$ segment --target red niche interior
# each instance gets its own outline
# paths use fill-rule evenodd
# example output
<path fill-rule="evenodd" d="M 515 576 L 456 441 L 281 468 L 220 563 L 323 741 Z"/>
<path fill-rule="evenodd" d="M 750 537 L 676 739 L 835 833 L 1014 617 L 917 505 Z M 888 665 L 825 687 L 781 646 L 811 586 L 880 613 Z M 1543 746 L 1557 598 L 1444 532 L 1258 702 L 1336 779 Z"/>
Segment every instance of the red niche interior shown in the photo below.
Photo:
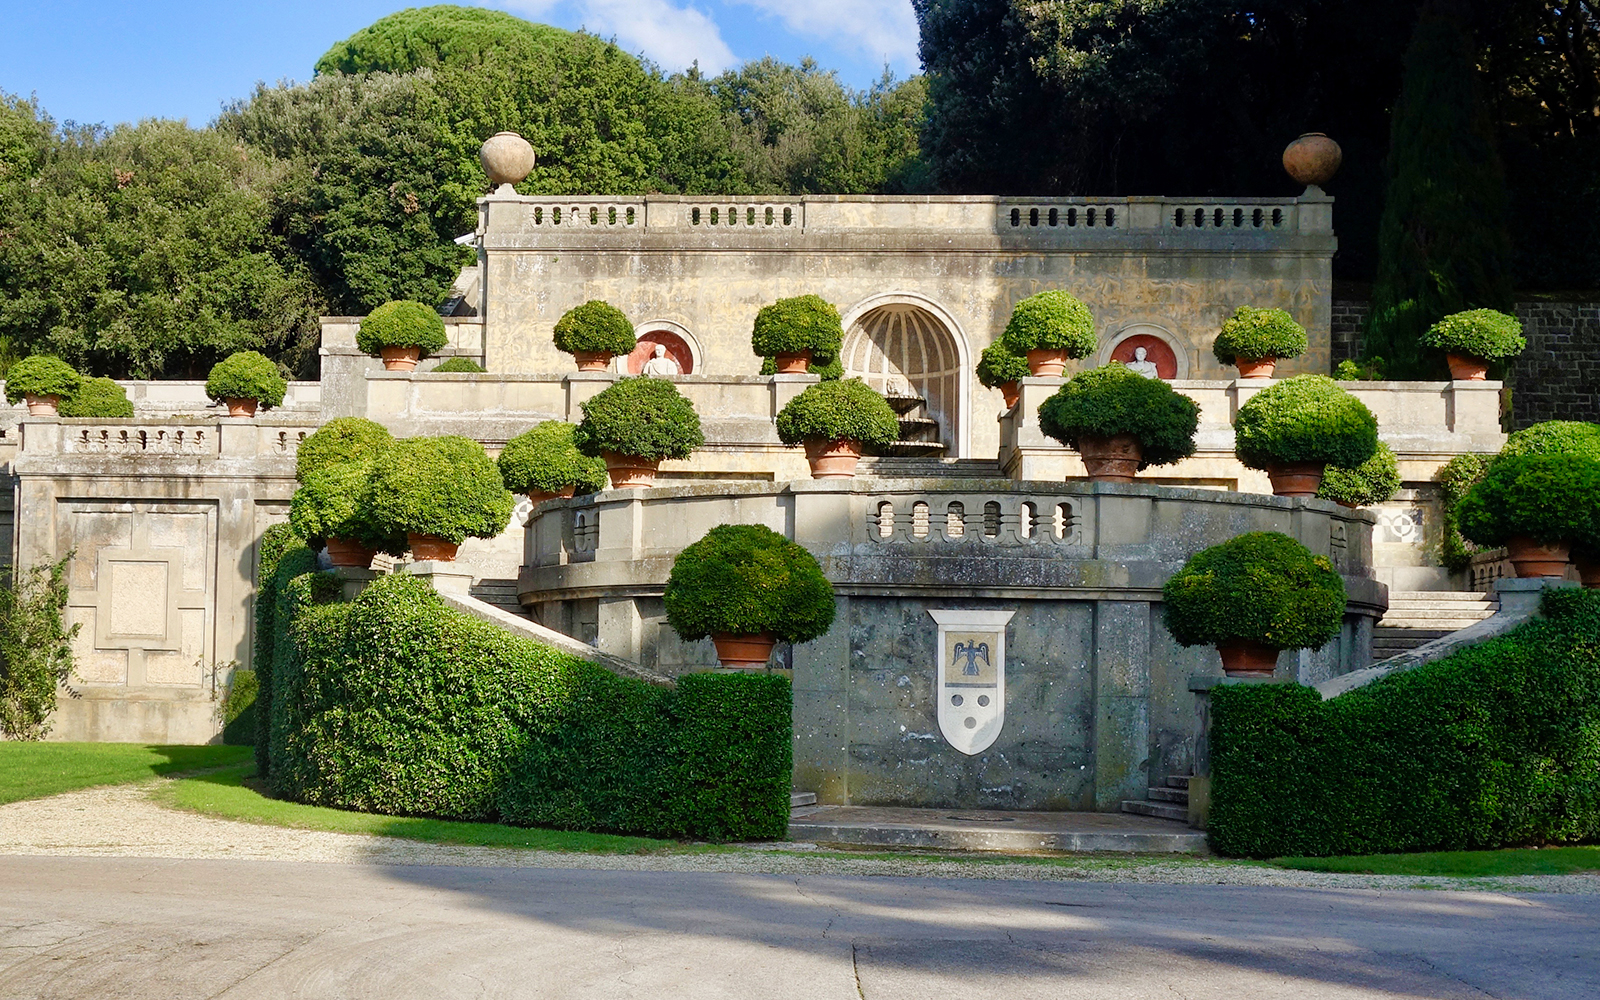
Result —
<path fill-rule="evenodd" d="M 1117 344 L 1112 352 L 1110 360 L 1125 363 L 1133 361 L 1136 348 L 1142 347 L 1146 348 L 1146 360 L 1153 362 L 1156 366 L 1158 376 L 1165 381 L 1176 378 L 1178 369 L 1175 354 L 1167 342 L 1153 335 L 1140 334 L 1131 336 Z"/>
<path fill-rule="evenodd" d="M 636 349 L 626 358 L 625 371 L 629 374 L 640 374 L 645 363 L 653 356 L 655 345 L 660 344 L 666 347 L 667 353 L 678 365 L 681 374 L 692 374 L 693 366 L 693 355 L 683 338 L 671 332 L 662 330 L 654 330 L 638 335 Z"/>

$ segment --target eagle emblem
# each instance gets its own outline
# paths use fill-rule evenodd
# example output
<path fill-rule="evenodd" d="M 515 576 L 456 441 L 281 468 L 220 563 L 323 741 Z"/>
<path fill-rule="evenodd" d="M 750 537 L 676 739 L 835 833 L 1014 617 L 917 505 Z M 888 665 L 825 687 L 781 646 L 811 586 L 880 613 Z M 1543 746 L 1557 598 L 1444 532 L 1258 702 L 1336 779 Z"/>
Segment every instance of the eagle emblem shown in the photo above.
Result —
<path fill-rule="evenodd" d="M 985 666 L 992 664 L 989 657 L 989 645 L 985 642 L 964 643 L 959 641 L 954 645 L 953 652 L 958 661 L 964 660 L 962 667 L 962 675 L 975 676 L 981 674 L 977 663 L 980 658 Z"/>

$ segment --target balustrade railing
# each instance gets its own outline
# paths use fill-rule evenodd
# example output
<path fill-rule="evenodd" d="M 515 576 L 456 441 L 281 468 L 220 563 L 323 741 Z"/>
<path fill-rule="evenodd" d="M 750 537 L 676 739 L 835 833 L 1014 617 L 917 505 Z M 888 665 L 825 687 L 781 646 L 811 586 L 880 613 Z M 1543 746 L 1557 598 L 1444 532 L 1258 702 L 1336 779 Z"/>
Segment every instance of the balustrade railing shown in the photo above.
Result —
<path fill-rule="evenodd" d="M 127 455 L 144 454 L 216 456 L 219 449 L 219 438 L 215 428 L 203 426 L 137 425 L 118 424 L 102 426 L 68 427 L 63 434 L 62 451 L 71 454 L 98 454 Z"/>
<path fill-rule="evenodd" d="M 1001 229 L 1074 228 L 1127 229 L 1129 224 L 1126 202 L 1111 201 L 1069 205 L 1024 203 L 1020 204 L 1001 204 L 999 211 L 999 224 Z"/>
<path fill-rule="evenodd" d="M 684 219 L 692 227 L 736 227 L 746 229 L 771 229 L 778 230 L 803 228 L 803 207 L 801 202 L 773 202 L 761 201 L 735 204 L 683 205 Z"/>
<path fill-rule="evenodd" d="M 1024 501 L 1012 496 L 1001 499 L 896 496 L 869 499 L 866 512 L 867 538 L 870 543 L 1031 545 L 1036 544 L 1080 544 L 1081 538 L 1072 500 L 1032 496 Z"/>
<path fill-rule="evenodd" d="M 535 205 L 531 214 L 534 226 L 572 228 L 631 228 L 642 227 L 644 220 L 644 205 L 642 201 L 621 202 L 608 200 L 591 200 L 567 204 Z"/>

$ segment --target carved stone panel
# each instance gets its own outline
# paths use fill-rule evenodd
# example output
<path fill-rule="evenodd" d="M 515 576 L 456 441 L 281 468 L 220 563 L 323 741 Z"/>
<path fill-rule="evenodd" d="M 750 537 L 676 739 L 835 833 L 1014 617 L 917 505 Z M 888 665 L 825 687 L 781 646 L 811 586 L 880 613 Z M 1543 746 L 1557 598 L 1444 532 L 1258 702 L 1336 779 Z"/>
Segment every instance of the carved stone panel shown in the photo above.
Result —
<path fill-rule="evenodd" d="M 936 671 L 939 727 L 942 734 L 952 747 L 970 756 L 981 752 L 996 742 L 1004 723 L 1005 691 L 1005 630 L 1013 611 L 932 610 L 927 613 L 936 621 L 938 630 Z"/>

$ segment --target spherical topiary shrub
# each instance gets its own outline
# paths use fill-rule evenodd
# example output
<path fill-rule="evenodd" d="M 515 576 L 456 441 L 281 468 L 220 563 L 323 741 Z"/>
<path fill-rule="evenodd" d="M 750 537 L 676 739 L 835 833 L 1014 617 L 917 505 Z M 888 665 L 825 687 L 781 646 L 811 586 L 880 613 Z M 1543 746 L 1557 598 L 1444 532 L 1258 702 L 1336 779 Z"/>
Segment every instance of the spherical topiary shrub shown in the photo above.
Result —
<path fill-rule="evenodd" d="M 804 548 L 762 525 L 719 525 L 678 554 L 663 594 L 668 622 L 681 638 L 691 641 L 707 637 L 766 637 L 764 649 L 769 656 L 772 639 L 803 643 L 826 633 L 836 617 L 833 591 L 815 558 Z M 751 665 L 766 662 L 759 649 L 753 656 L 728 658 L 719 651 L 725 663 Z"/>
<path fill-rule="evenodd" d="M 1441 319 L 1422 335 L 1421 343 L 1449 354 L 1492 361 L 1517 356 L 1527 347 L 1521 324 L 1515 317 L 1493 309 L 1475 309 L 1452 314 Z"/>
<path fill-rule="evenodd" d="M 604 460 L 582 454 L 573 443 L 574 425 L 562 421 L 548 420 L 509 440 L 496 461 L 506 488 L 514 492 L 533 494 L 590 494 L 604 490 L 608 484 Z"/>
<path fill-rule="evenodd" d="M 76 391 L 62 399 L 59 405 L 59 414 L 64 417 L 97 418 L 125 418 L 134 416 L 134 408 L 124 389 L 113 380 L 105 377 L 84 378 Z"/>
<path fill-rule="evenodd" d="M 212 367 L 206 383 L 206 393 L 210 399 L 229 402 L 230 412 L 234 415 L 244 415 L 234 401 L 252 402 L 266 408 L 282 405 L 287 389 L 287 383 L 272 360 L 257 351 L 236 352 Z M 241 408 L 253 413 L 256 406 L 251 405 Z"/>
<path fill-rule="evenodd" d="M 514 502 L 496 467 L 478 442 L 459 436 L 401 439 L 377 456 L 361 503 L 376 530 L 384 535 L 409 535 L 413 553 L 420 558 L 449 558 L 441 554 L 423 555 L 419 548 L 420 536 L 431 536 L 453 546 L 468 537 L 493 538 L 508 524 Z"/>
<path fill-rule="evenodd" d="M 554 344 L 559 350 L 579 356 L 580 365 L 603 368 L 610 356 L 626 355 L 633 351 L 637 342 L 632 324 L 621 310 L 602 300 L 591 300 L 567 311 L 555 324 L 553 336 Z"/>
<path fill-rule="evenodd" d="M 1162 380 L 1145 377 L 1118 362 L 1076 374 L 1039 407 L 1040 428 L 1045 434 L 1082 452 L 1087 463 L 1098 445 L 1111 439 L 1128 436 L 1138 445 L 1137 454 L 1123 455 L 1121 461 L 1134 461 L 1136 470 L 1173 463 L 1194 453 L 1199 406 Z M 1131 472 L 1120 466 L 1100 477 L 1131 478 Z"/>
<path fill-rule="evenodd" d="M 329 421 L 301 442 L 297 451 L 296 478 L 303 483 L 315 471 L 332 464 L 357 464 L 370 466 L 379 454 L 393 444 L 394 439 L 390 432 L 380 424 L 365 418 L 353 417 L 340 417 Z"/>
<path fill-rule="evenodd" d="M 882 395 L 858 379 L 827 381 L 808 387 L 781 410 L 776 421 L 779 438 L 789 445 L 805 444 L 813 478 L 847 478 L 852 476 L 863 449 L 879 448 L 894 441 L 899 437 L 899 419 Z"/>
<path fill-rule="evenodd" d="M 1004 345 L 1012 354 L 1027 358 L 1032 374 L 1059 375 L 1064 368 L 1064 359 L 1086 357 L 1095 350 L 1097 343 L 1093 315 L 1081 301 L 1063 290 L 1052 290 L 1026 297 L 1015 306 L 1003 334 Z M 1029 357 L 1030 352 L 1051 352 L 1051 357 L 1043 358 L 1037 353 Z"/>
<path fill-rule="evenodd" d="M 997 341 L 982 351 L 975 372 L 980 383 L 986 387 L 994 388 L 1003 386 L 1029 376 L 1030 372 L 1026 359 L 1012 352 L 1003 339 Z"/>
<path fill-rule="evenodd" d="M 1372 457 L 1354 469 L 1331 465 L 1326 467 L 1323 481 L 1316 495 L 1320 498 L 1332 500 L 1350 507 L 1372 506 L 1388 500 L 1400 489 L 1401 481 L 1395 455 L 1387 445 L 1380 441 Z"/>
<path fill-rule="evenodd" d="M 1254 395 L 1240 407 L 1235 422 L 1236 450 L 1240 459 L 1249 468 L 1266 469 L 1277 463 L 1318 463 L 1354 469 L 1371 458 L 1377 447 L 1377 424 L 1371 410 L 1325 375 L 1300 375 L 1278 383 Z"/>
<path fill-rule="evenodd" d="M 304 479 L 293 495 L 290 507 L 290 524 L 295 534 L 315 544 L 335 540 L 353 543 L 362 548 L 401 556 L 407 548 L 404 533 L 385 532 L 373 520 L 363 501 L 372 471 L 372 463 L 334 463 L 318 468 Z M 351 564 L 361 565 L 359 559 Z"/>
<path fill-rule="evenodd" d="M 422 303 L 409 300 L 394 300 L 380 305 L 362 320 L 357 335 L 358 348 L 369 355 L 384 356 L 386 365 L 397 364 L 400 371 L 414 368 L 416 360 L 443 348 L 448 342 L 445 324 L 437 311 Z M 415 349 L 415 355 L 410 354 L 410 349 Z"/>
<path fill-rule="evenodd" d="M 833 305 L 819 296 L 810 294 L 782 299 L 762 308 L 758 313 L 752 328 L 752 348 L 755 354 L 763 356 L 798 355 L 808 351 L 817 356 L 836 356 L 840 351 L 843 333 L 841 317 Z"/>
<path fill-rule="evenodd" d="M 486 369 L 469 358 L 456 356 L 445 360 L 429 371 L 436 373 L 484 373 Z"/>
<path fill-rule="evenodd" d="M 840 357 L 836 354 L 831 355 L 813 352 L 807 363 L 806 374 L 815 375 L 825 381 L 843 378 L 843 366 Z M 769 376 L 779 373 L 776 356 L 764 356 L 759 375 Z"/>
<path fill-rule="evenodd" d="M 1238 359 L 1259 361 L 1263 360 L 1292 358 L 1304 353 L 1309 344 L 1306 330 L 1285 310 L 1276 308 L 1258 308 L 1246 305 L 1239 307 L 1223 325 L 1214 343 L 1214 354 L 1220 364 L 1231 365 Z"/>
<path fill-rule="evenodd" d="M 1501 546 L 1523 537 L 1544 546 L 1557 546 L 1590 538 L 1600 532 L 1600 458 L 1583 454 L 1524 454 L 1496 458 L 1483 478 L 1470 488 L 1455 509 L 1462 536 L 1483 546 Z"/>
<path fill-rule="evenodd" d="M 29 396 L 40 398 L 50 397 L 63 398 L 70 396 L 81 384 L 82 378 L 73 367 L 60 359 L 49 355 L 32 355 L 13 364 L 5 373 L 6 395 L 8 402 L 14 404 Z"/>
<path fill-rule="evenodd" d="M 1503 457 L 1536 454 L 1580 454 L 1600 458 L 1600 424 L 1577 421 L 1546 421 L 1535 424 L 1511 434 L 1499 453 Z"/>
<path fill-rule="evenodd" d="M 1217 644 L 1231 673 L 1269 673 L 1280 649 L 1318 649 L 1339 634 L 1346 603 L 1345 585 L 1326 557 L 1313 555 L 1303 544 L 1278 532 L 1251 532 L 1196 554 L 1163 587 L 1163 616 L 1168 631 L 1183 646 Z M 1228 664 L 1230 651 L 1256 654 L 1256 659 Z"/>
<path fill-rule="evenodd" d="M 585 416 L 574 432 L 574 444 L 586 455 L 603 457 L 607 453 L 653 461 L 685 458 L 705 443 L 700 422 L 691 402 L 668 380 L 634 376 L 620 380 L 587 401 L 580 404 Z"/>

